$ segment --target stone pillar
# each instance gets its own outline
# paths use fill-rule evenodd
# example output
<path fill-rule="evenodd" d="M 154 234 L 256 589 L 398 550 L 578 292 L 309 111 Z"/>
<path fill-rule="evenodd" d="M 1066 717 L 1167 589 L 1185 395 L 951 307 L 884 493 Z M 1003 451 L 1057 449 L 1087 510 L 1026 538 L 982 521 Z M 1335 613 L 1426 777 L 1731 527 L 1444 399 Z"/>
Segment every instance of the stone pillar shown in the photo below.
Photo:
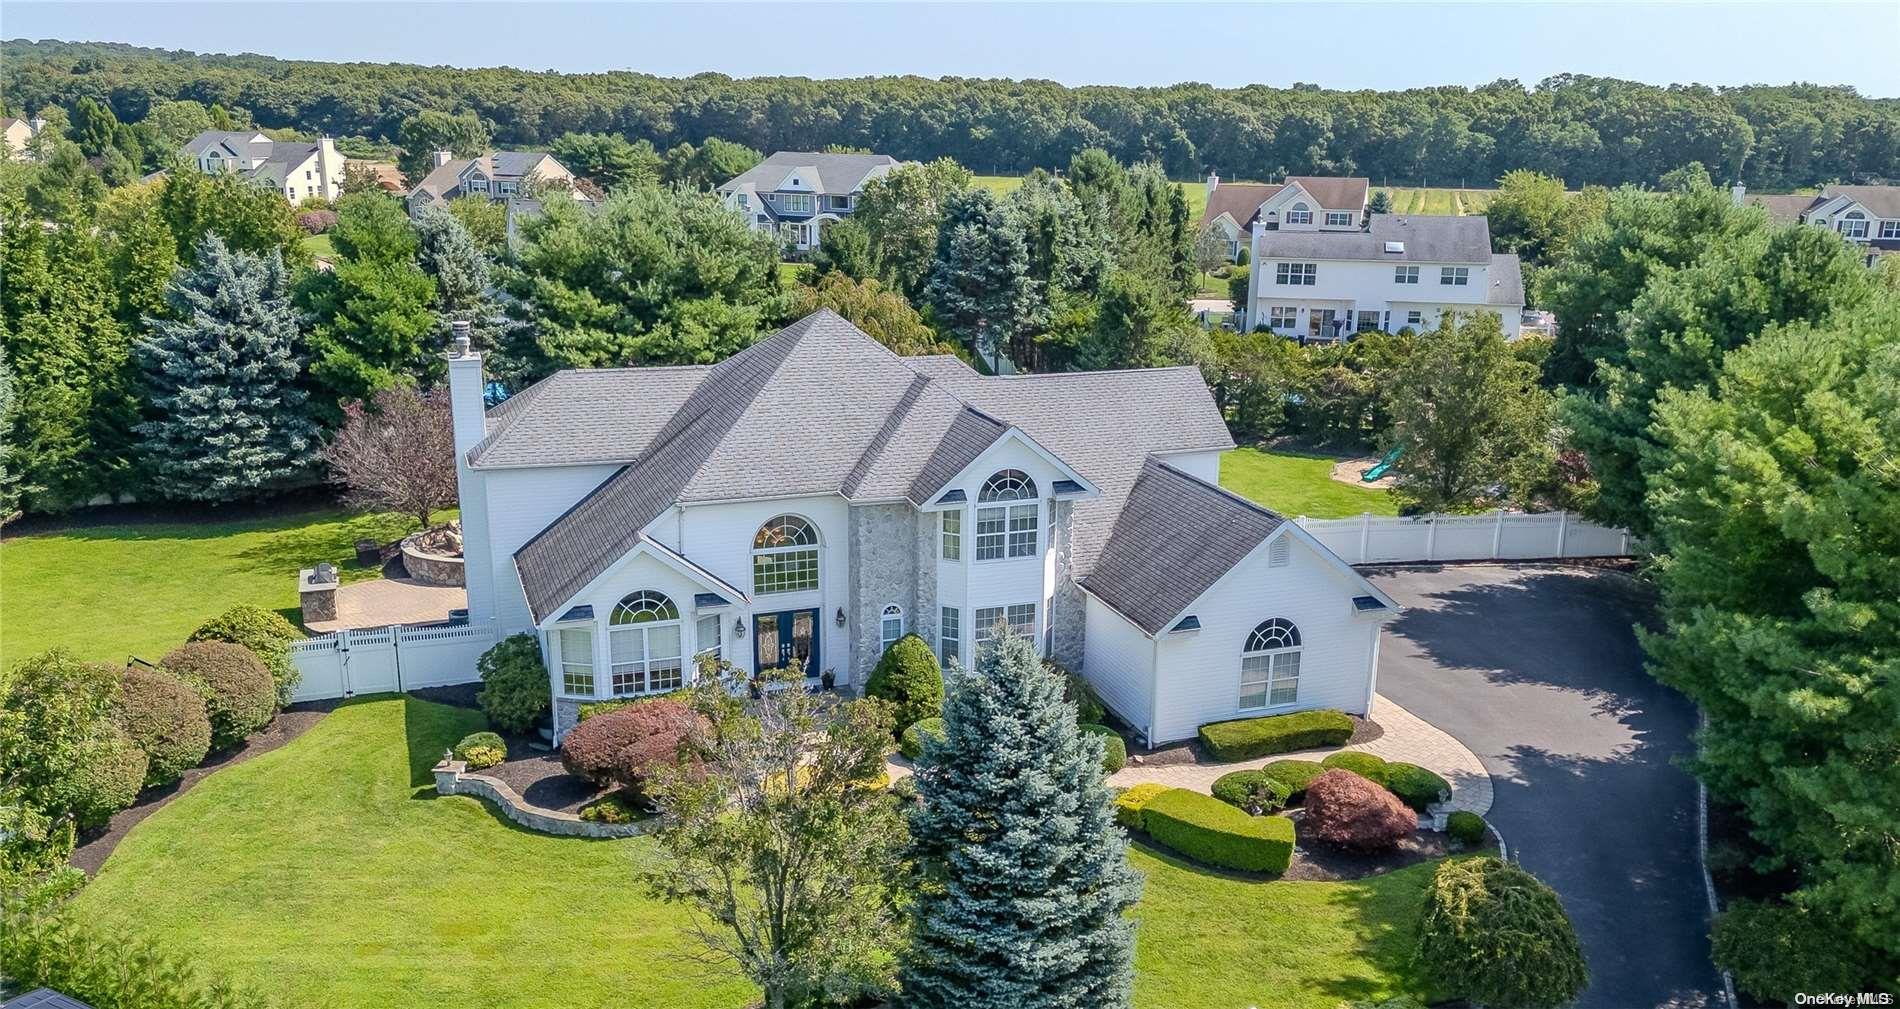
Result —
<path fill-rule="evenodd" d="M 883 607 L 894 603 L 904 608 L 906 632 L 913 630 L 918 615 L 915 588 L 918 579 L 914 537 L 914 510 L 907 503 L 851 506 L 849 528 L 853 566 L 847 610 L 851 653 L 847 662 L 833 664 L 839 683 L 862 684 L 881 656 L 881 622 Z"/>
<path fill-rule="evenodd" d="M 1054 600 L 1050 618 L 1052 630 L 1052 659 L 1071 670 L 1079 671 L 1083 664 L 1086 620 L 1086 600 L 1074 578 L 1073 561 L 1074 503 L 1070 501 L 1057 501 L 1053 547 L 1056 551 Z"/>

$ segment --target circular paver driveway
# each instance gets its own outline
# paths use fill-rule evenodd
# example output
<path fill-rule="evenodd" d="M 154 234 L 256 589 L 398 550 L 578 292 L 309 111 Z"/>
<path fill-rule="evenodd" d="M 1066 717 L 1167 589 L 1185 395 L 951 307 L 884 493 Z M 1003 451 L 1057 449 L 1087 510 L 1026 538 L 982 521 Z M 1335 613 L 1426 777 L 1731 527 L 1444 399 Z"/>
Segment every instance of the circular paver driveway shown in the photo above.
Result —
<path fill-rule="evenodd" d="M 1370 578 L 1407 608 L 1387 626 L 1381 645 L 1377 690 L 1471 747 L 1492 776 L 1496 795 L 1490 815 L 1521 863 L 1556 888 L 1575 924 L 1593 976 L 1580 1007 L 1721 1006 L 1720 981 L 1708 959 L 1706 904 L 1696 854 L 1696 791 L 1694 781 L 1670 761 L 1692 749 L 1693 705 L 1647 676 L 1631 626 L 1649 617 L 1649 598 L 1639 585 L 1621 576 L 1555 565 L 1414 566 L 1371 573 Z"/>

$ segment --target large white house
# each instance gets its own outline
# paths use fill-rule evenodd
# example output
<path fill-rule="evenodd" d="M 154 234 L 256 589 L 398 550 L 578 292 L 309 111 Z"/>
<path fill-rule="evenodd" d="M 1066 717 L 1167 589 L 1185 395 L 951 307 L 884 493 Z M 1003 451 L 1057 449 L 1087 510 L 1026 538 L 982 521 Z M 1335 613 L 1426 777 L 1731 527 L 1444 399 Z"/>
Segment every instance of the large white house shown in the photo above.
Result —
<path fill-rule="evenodd" d="M 207 174 L 236 173 L 259 184 L 279 189 L 292 204 L 314 197 L 333 200 L 341 194 L 346 158 L 339 153 L 332 138 L 324 137 L 315 142 L 275 141 L 259 131 L 204 131 L 187 143 L 183 152 L 199 170 Z"/>
<path fill-rule="evenodd" d="M 901 164 L 888 155 L 776 152 L 755 167 L 717 187 L 717 193 L 728 207 L 744 213 L 754 230 L 778 233 L 790 249 L 807 250 L 817 247 L 825 225 L 854 213 L 865 184 Z"/>
<path fill-rule="evenodd" d="M 1155 743 L 1189 737 L 1206 721 L 1322 706 L 1364 713 L 1372 700 L 1379 628 L 1399 607 L 1294 523 L 1218 488 L 1218 458 L 1234 445 L 1201 375 L 1193 368 L 985 377 L 953 356 L 897 357 L 831 311 L 818 311 L 718 365 L 563 371 L 484 411 L 482 359 L 459 340 L 449 359 L 470 623 L 504 634 L 534 633 L 551 672 L 557 734 L 573 726 L 581 703 L 675 689 L 691 677 L 696 654 L 711 652 L 749 672 L 801 660 L 809 676 L 831 669 L 842 687 L 861 684 L 887 645 L 911 631 L 931 642 L 945 663 L 967 663 L 1000 624 L 1032 639 L 1043 653 L 1084 673 L 1119 717 Z"/>
<path fill-rule="evenodd" d="M 1516 255 L 1494 253 L 1485 216 L 1377 214 L 1367 211 L 1367 183 L 1363 178 L 1290 177 L 1282 184 L 1222 184 L 1212 175 L 1207 223 L 1224 229 L 1233 243 L 1246 242 L 1251 262 L 1246 303 L 1236 306 L 1239 323 L 1249 328 L 1265 327 L 1290 338 L 1335 341 L 1360 331 L 1433 328 L 1446 312 L 1489 312 L 1499 317 L 1506 337 L 1516 337 L 1521 329 L 1524 300 L 1521 267 Z"/>
<path fill-rule="evenodd" d="M 1737 185 L 1731 191 L 1737 205 L 1747 203 L 1762 207 L 1772 219 L 1784 223 L 1817 226 L 1836 232 L 1845 240 L 1864 247 L 1870 265 L 1881 256 L 1900 252 L 1900 186 L 1825 186 L 1819 195 L 1780 195 L 1748 196 L 1744 187 Z"/>

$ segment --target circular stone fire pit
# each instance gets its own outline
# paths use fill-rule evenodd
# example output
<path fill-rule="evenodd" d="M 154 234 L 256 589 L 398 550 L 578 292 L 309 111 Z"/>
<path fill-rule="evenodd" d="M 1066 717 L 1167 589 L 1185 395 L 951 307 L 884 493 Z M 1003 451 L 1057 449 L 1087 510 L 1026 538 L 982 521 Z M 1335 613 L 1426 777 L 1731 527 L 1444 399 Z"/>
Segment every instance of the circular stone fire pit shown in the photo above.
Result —
<path fill-rule="evenodd" d="M 445 526 L 437 527 L 414 534 L 401 541 L 400 547 L 405 567 L 411 579 L 426 585 L 449 587 L 461 587 L 465 585 L 460 522 L 452 522 Z"/>

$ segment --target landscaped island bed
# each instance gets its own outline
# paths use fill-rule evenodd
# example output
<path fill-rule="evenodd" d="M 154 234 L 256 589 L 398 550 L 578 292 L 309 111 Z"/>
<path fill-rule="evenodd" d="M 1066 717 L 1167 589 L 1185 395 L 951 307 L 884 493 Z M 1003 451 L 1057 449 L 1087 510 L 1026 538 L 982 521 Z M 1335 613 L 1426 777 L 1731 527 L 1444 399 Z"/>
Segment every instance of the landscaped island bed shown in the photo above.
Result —
<path fill-rule="evenodd" d="M 745 983 L 709 973 L 685 958 L 696 950 L 682 911 L 647 897 L 634 877 L 635 864 L 654 852 L 648 840 L 596 841 L 547 837 L 514 828 L 479 800 L 434 797 L 430 768 L 446 748 L 484 725 L 480 713 L 409 698 L 382 697 L 346 704 L 289 745 L 214 774 L 140 825 L 118 848 L 80 899 L 81 912 L 104 927 L 128 925 L 171 947 L 197 952 L 286 1005 L 617 1005 L 739 1009 L 757 996 Z M 1350 883 L 1271 882 L 1233 878 L 1137 844 L 1129 857 L 1148 878 L 1138 919 L 1136 1005 L 1145 1009 L 1192 1009 L 1212 1005 L 1334 1009 L 1341 998 L 1418 994 L 1409 972 L 1411 934 L 1432 869 L 1429 863 Z"/>

